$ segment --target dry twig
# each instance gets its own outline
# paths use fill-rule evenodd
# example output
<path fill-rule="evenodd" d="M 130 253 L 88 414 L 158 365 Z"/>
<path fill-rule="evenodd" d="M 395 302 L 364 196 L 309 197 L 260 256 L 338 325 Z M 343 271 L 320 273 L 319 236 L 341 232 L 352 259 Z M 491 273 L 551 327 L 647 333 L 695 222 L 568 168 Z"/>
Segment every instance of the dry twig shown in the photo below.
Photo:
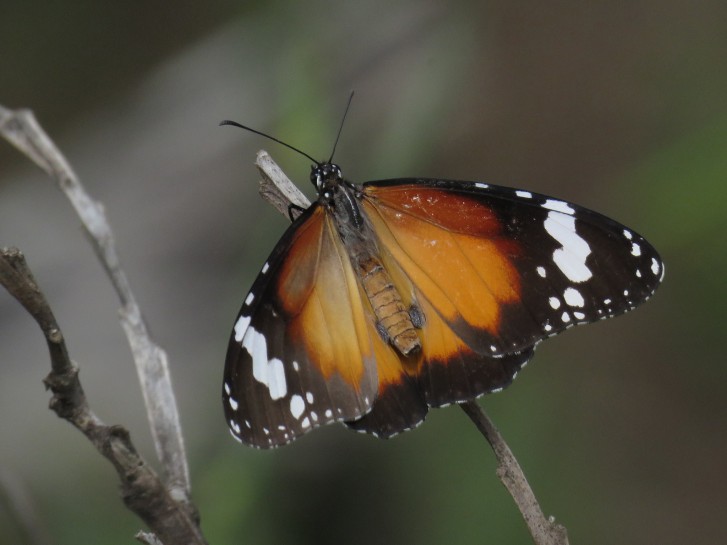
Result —
<path fill-rule="evenodd" d="M 61 331 L 45 298 L 35 282 L 22 254 L 17 249 L 3 249 L 0 253 L 0 282 L 24 307 L 38 323 L 46 339 L 50 353 L 52 370 L 44 384 L 54 392 L 50 407 L 85 434 L 94 445 L 115 467 L 121 479 L 123 501 L 153 529 L 164 543 L 205 544 L 199 528 L 196 509 L 189 499 L 189 478 L 181 430 L 165 352 L 152 341 L 115 250 L 113 237 L 102 206 L 90 198 L 65 158 L 28 110 L 12 111 L 0 106 L 0 133 L 52 177 L 68 198 L 79 216 L 93 246 L 103 264 L 122 303 L 121 320 L 131 347 L 147 408 L 147 412 L 157 452 L 165 474 L 163 483 L 136 451 L 126 430 L 119 426 L 107 426 L 91 411 L 78 378 L 78 369 L 70 360 Z"/>
<path fill-rule="evenodd" d="M 568 541 L 566 528 L 545 518 L 519 464 L 504 440 L 479 404 L 475 401 L 461 403 L 461 407 L 472 420 L 491 446 L 498 461 L 497 474 L 513 498 L 524 519 L 536 545 L 568 545 Z M 263 178 L 260 184 L 260 195 L 288 218 L 288 208 L 291 203 L 305 209 L 311 204 L 264 150 L 257 153 L 256 165 Z"/>
<path fill-rule="evenodd" d="M 487 415 L 482 407 L 474 400 L 460 405 L 464 412 L 468 415 L 491 446 L 498 461 L 497 475 L 514 500 L 524 519 L 534 541 L 538 545 L 568 545 L 567 528 L 555 522 L 553 518 L 546 519 L 530 486 L 517 460 L 502 436 Z"/>
<path fill-rule="evenodd" d="M 31 111 L 27 110 L 12 111 L 0 106 L 0 133 L 48 174 L 66 195 L 79 217 L 92 245 L 107 273 L 122 305 L 120 311 L 121 321 L 131 347 L 147 410 L 147 414 L 158 457 L 162 465 L 167 485 L 171 495 L 180 501 L 187 502 L 190 488 L 188 470 L 181 429 L 168 367 L 166 353 L 151 340 L 145 323 L 117 254 L 113 236 L 102 205 L 90 197 L 66 159 L 38 123 Z"/>
<path fill-rule="evenodd" d="M 187 504 L 180 503 L 173 498 L 159 478 L 137 452 L 130 439 L 128 431 L 123 427 L 106 425 L 91 411 L 78 376 L 79 370 L 69 357 L 62 333 L 44 296 L 36 283 L 23 255 L 18 249 L 0 249 L 0 282 L 37 322 L 46 340 L 49 349 L 52 370 L 43 382 L 53 393 L 50 404 L 51 409 L 78 429 L 88 438 L 97 450 L 113 464 L 121 480 L 122 497 L 126 505 L 139 516 L 168 544 L 184 543 L 204 545 L 205 541 Z"/>

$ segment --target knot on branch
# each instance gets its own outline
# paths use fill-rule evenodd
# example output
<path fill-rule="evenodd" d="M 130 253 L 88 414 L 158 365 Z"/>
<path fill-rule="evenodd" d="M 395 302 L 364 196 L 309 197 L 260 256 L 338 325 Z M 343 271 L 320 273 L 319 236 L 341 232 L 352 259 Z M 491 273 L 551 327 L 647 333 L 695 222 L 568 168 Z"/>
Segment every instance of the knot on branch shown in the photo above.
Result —
<path fill-rule="evenodd" d="M 57 328 L 51 328 L 47 333 L 47 341 L 56 344 L 60 344 L 64 343 L 64 339 L 61 331 Z"/>
<path fill-rule="evenodd" d="M 54 411 L 60 417 L 68 420 L 75 424 L 81 414 L 87 411 L 87 405 L 84 393 L 78 378 L 79 370 L 77 366 L 71 364 L 61 372 L 53 371 L 42 380 L 47 390 L 51 390 L 54 394 L 51 398 L 49 404 L 50 409 Z"/>

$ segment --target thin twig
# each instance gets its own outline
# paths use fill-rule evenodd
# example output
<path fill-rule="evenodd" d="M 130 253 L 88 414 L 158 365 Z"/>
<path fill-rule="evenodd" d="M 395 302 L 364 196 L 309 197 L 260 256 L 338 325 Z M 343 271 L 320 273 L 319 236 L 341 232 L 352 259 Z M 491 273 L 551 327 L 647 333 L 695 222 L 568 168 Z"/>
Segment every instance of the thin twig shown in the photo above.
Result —
<path fill-rule="evenodd" d="M 534 541 L 538 545 L 568 545 L 567 531 L 565 527 L 557 523 L 552 519 L 546 519 L 530 486 L 517 460 L 502 436 L 480 405 L 474 400 L 460 405 L 492 447 L 498 462 L 497 475 L 513 498 L 524 519 Z"/>
<path fill-rule="evenodd" d="M 567 530 L 562 526 L 545 518 L 519 464 L 507 444 L 477 402 L 473 401 L 461 404 L 461 408 L 470 417 L 489 443 L 494 452 L 499 464 L 497 474 L 513 498 L 525 521 L 536 545 L 568 545 Z M 260 194 L 281 213 L 287 217 L 290 203 L 302 208 L 307 208 L 310 204 L 306 198 L 274 162 L 267 152 L 261 150 L 257 155 L 256 165 L 263 178 L 260 184 Z"/>
<path fill-rule="evenodd" d="M 168 545 L 180 543 L 202 545 L 206 543 L 188 504 L 176 501 L 155 473 L 137 452 L 126 429 L 120 426 L 106 425 L 91 410 L 79 379 L 79 369 L 70 359 L 62 333 L 46 299 L 35 281 L 22 253 L 18 249 L 0 249 L 0 283 L 26 310 L 37 322 L 47 342 L 51 360 L 51 372 L 43 381 L 53 393 L 49 407 L 82 432 L 100 453 L 112 463 L 120 478 L 123 502 L 134 512 Z"/>
<path fill-rule="evenodd" d="M 34 280 L 21 253 L 16 250 L 3 250 L 0 256 L 0 282 L 26 309 L 38 323 L 46 338 L 50 353 L 52 370 L 44 384 L 54 392 L 50 408 L 77 427 L 114 466 L 121 479 L 123 499 L 127 506 L 144 520 L 163 542 L 204 544 L 195 507 L 189 499 L 190 484 L 182 435 L 165 352 L 152 341 L 117 255 L 112 234 L 101 204 L 91 199 L 63 155 L 39 125 L 29 110 L 12 111 L 0 106 L 0 134 L 30 158 L 56 181 L 78 214 L 95 251 L 103 264 L 121 301 L 121 321 L 130 344 L 146 403 L 148 417 L 156 448 L 165 476 L 163 483 L 136 451 L 126 430 L 119 426 L 107 426 L 90 410 L 78 377 L 78 369 L 70 360 L 63 337 L 49 306 Z"/>
<path fill-rule="evenodd" d="M 310 202 L 300 190 L 286 175 L 282 170 L 274 161 L 266 151 L 260 150 L 257 155 L 255 163 L 262 177 L 259 190 L 262 197 L 277 210 L 287 218 L 289 218 L 289 208 L 291 204 L 302 209 L 304 209 L 310 206 Z"/>
<path fill-rule="evenodd" d="M 170 494 L 179 501 L 189 503 L 190 480 L 181 427 L 169 372 L 166 353 L 151 340 L 147 327 L 116 252 L 113 235 L 102 205 L 91 198 L 64 156 L 38 123 L 30 110 L 9 110 L 0 105 L 0 134 L 30 158 L 54 180 L 70 201 L 80 219 L 94 249 L 104 267 L 121 302 L 120 318 L 131 348 L 146 406 L 148 419 L 157 454 L 163 470 L 166 484 Z"/>

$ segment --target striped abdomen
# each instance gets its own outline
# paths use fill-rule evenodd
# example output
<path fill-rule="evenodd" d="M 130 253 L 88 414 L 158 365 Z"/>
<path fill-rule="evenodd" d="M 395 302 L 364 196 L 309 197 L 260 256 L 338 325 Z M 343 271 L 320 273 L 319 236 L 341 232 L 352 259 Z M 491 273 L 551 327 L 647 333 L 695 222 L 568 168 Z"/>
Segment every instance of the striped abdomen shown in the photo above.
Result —
<path fill-rule="evenodd" d="M 377 319 L 377 326 L 391 344 L 404 356 L 408 356 L 422 348 L 410 315 L 394 285 L 389 274 L 378 259 L 372 256 L 368 256 L 359 262 L 359 272 L 365 292 L 371 304 Z"/>

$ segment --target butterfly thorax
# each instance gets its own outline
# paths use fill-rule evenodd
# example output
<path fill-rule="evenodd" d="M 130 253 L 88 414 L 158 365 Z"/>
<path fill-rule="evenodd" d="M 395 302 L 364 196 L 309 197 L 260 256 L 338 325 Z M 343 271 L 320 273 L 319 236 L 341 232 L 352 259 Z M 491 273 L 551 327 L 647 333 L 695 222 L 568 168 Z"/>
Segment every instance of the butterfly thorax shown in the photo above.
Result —
<path fill-rule="evenodd" d="M 380 258 L 380 252 L 374 231 L 359 205 L 362 194 L 359 186 L 344 179 L 338 166 L 330 163 L 313 166 L 311 178 L 319 194 L 319 202 L 333 217 L 336 229 L 348 251 L 351 263 L 365 293 L 376 320 L 376 328 L 380 336 L 404 356 L 409 356 L 421 351 L 421 342 L 415 330 L 423 325 L 424 317 L 420 309 L 414 306 L 407 308 L 390 275 Z"/>

